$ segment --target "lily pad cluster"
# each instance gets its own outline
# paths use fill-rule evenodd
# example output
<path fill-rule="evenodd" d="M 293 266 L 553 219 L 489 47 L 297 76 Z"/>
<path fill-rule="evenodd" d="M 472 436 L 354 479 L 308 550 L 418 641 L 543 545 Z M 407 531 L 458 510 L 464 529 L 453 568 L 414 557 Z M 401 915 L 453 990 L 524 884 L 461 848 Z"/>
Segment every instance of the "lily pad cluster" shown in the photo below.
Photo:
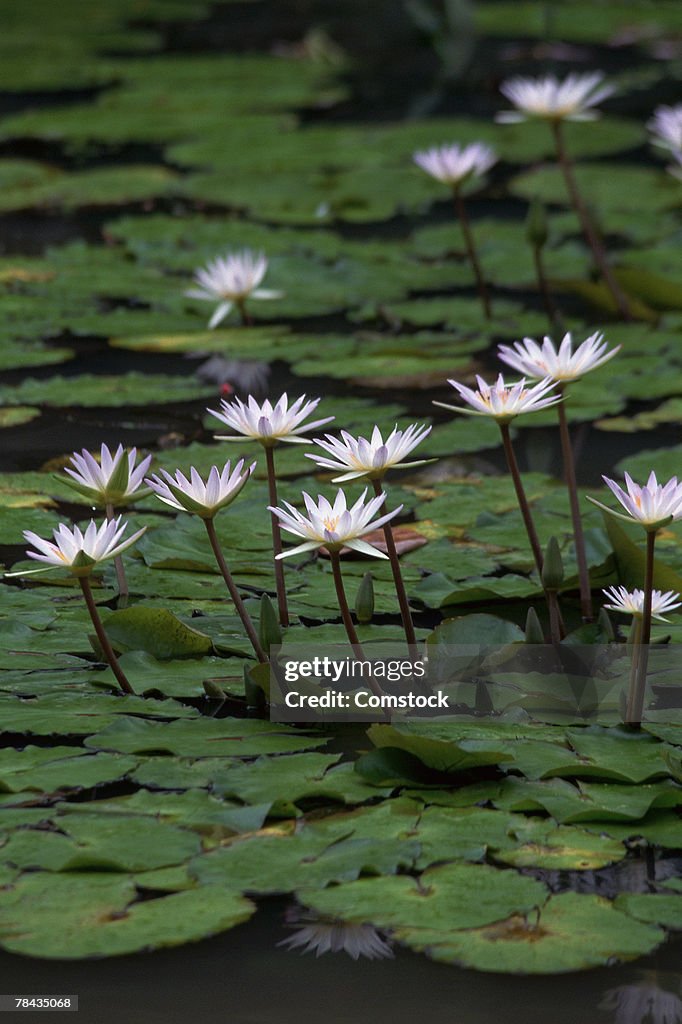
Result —
<path fill-rule="evenodd" d="M 221 458 L 205 410 L 254 372 L 255 390 L 277 395 L 288 384 L 325 396 L 319 409 L 355 434 L 420 419 L 435 422 L 419 453 L 441 461 L 391 483 L 391 500 L 404 506 L 396 537 L 419 641 L 452 644 L 474 636 L 510 645 L 524 640 L 520 612 L 542 601 L 511 481 L 500 474 L 499 432 L 489 420 L 455 420 L 433 410 L 430 399 L 446 397 L 445 378 L 490 371 L 496 345 L 547 332 L 525 222 L 531 198 L 547 204 L 546 271 L 563 321 L 580 335 L 599 327 L 623 351 L 604 376 L 585 379 L 565 408 L 582 444 L 582 478 L 593 484 L 595 464 L 642 474 L 654 465 L 662 478 L 680 471 L 675 425 L 682 419 L 679 223 L 680 187 L 645 146 L 649 98 L 670 72 L 657 53 L 650 4 L 555 5 L 549 30 L 535 3 L 477 4 L 476 29 L 491 41 L 544 36 L 617 48 L 625 26 L 635 36 L 640 72 L 623 62 L 614 82 L 636 97 L 636 114 L 614 100 L 597 130 L 572 124 L 565 137 L 637 322 L 617 323 L 611 298 L 598 282 L 560 182 L 544 125 L 495 126 L 490 115 L 500 105 L 492 80 L 477 83 L 485 114 L 389 120 L 335 117 L 353 97 L 352 61 L 332 62 L 307 41 L 258 53 L 168 52 L 169 28 L 231 15 L 188 0 L 117 0 L 84 13 L 79 0 L 46 1 L 4 27 L 0 87 L 15 100 L 0 124 L 0 220 L 7 228 L 0 264 L 0 429 L 6 442 L 0 479 L 0 545 L 5 566 L 25 570 L 23 530 L 47 536 L 60 520 L 87 521 L 92 509 L 66 485 L 62 471 L 73 448 L 121 439 L 153 454 L 152 470 L 207 469 Z M 490 720 L 381 724 L 332 739 L 328 729 L 276 725 L 248 714 L 251 647 L 224 592 L 200 522 L 145 497 L 130 511 L 131 530 L 148 529 L 127 563 L 130 606 L 116 609 L 117 579 L 110 565 L 92 581 L 108 639 L 138 696 L 120 697 L 72 580 L 57 572 L 2 586 L 0 616 L 0 946 L 16 954 L 47 958 L 113 956 L 196 941 L 246 922 L 264 897 L 285 894 L 326 920 L 373 925 L 397 943 L 442 962 L 488 971 L 556 974 L 649 954 L 682 926 L 682 897 L 670 881 L 682 843 L 682 728 L 673 712 L 635 732 L 617 726 L 557 725 L 500 707 Z M 494 303 L 490 322 L 481 314 L 460 228 L 432 184 L 412 163 L 413 150 L 449 139 L 494 143 L 502 161 L 469 204 Z M 565 489 L 555 474 L 558 452 L 550 409 L 514 431 L 541 544 L 556 536 L 562 551 L 570 643 L 604 642 L 604 634 L 581 627 L 576 609 L 577 572 Z M 268 284 L 284 293 L 245 328 L 230 318 L 209 332 L 205 307 L 185 295 L 195 269 L 219 253 L 243 246 L 268 252 Z M 274 594 L 265 464 L 261 456 L 248 490 L 215 528 L 251 616 L 258 623 L 262 593 Z M 290 573 L 288 641 L 332 643 L 341 630 L 328 559 L 312 556 Z M 586 506 L 580 488 L 592 585 L 639 586 L 645 560 L 639 534 Z M 357 631 L 362 643 L 401 639 L 390 566 L 372 563 L 374 609 Z M 296 451 L 277 451 L 280 498 L 324 490 L 329 480 Z M 682 545 L 673 527 L 659 535 L 655 586 L 682 590 Z M 655 8 L 660 39 L 680 28 L 679 9 L 665 1 Z M 354 556 L 343 559 L 348 596 L 360 590 L 368 563 Z M 46 245 L 13 242 L 12 225 L 27 218 Z M 509 59 L 498 51 L 492 65 L 506 75 Z M 679 639 L 675 620 L 659 634 Z"/>

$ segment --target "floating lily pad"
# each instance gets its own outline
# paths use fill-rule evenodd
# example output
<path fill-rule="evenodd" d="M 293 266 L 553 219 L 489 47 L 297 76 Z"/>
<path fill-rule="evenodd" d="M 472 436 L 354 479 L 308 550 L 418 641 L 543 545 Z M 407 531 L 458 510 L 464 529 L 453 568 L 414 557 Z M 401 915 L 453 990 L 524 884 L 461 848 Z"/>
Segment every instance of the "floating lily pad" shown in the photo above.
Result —
<path fill-rule="evenodd" d="M 25 874 L 14 885 L 0 892 L 0 943 L 8 950 L 25 955 L 56 959 L 119 955 L 195 941 L 225 930 L 249 918 L 255 909 L 254 905 L 233 891 L 214 887 L 202 887 L 148 901 L 135 903 L 136 889 L 129 876 L 86 872 L 56 876 L 43 872 Z"/>

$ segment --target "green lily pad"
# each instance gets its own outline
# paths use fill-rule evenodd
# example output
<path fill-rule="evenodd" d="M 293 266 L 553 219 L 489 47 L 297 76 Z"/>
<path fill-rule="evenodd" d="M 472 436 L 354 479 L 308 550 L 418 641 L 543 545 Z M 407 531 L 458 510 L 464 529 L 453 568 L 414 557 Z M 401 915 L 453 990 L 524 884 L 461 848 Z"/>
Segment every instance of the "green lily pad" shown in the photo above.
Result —
<path fill-rule="evenodd" d="M 263 721 L 230 719 L 216 720 L 198 717 L 191 722 L 178 721 L 163 723 L 143 719 L 127 718 L 112 723 L 86 740 L 87 746 L 93 749 L 142 754 L 162 753 L 192 757 L 205 757 L 221 755 L 235 757 L 250 757 L 265 753 L 283 753 L 304 750 L 324 745 L 327 740 L 302 734 L 296 735 L 294 730 Z"/>
<path fill-rule="evenodd" d="M 121 955 L 195 941 L 228 929 L 248 919 L 255 910 L 254 905 L 233 891 L 210 886 L 177 893 L 149 901 L 135 902 L 136 890 L 129 876 L 82 872 L 72 875 L 53 876 L 44 872 L 25 874 L 10 887 L 0 892 L 0 944 L 9 951 L 30 956 L 58 959 L 78 959 L 87 957 Z"/>
<path fill-rule="evenodd" d="M 190 628 L 178 619 L 171 611 L 161 608 L 149 608 L 141 605 L 113 612 L 104 619 L 105 630 L 116 651 L 143 651 L 160 660 L 196 657 L 212 652 L 213 646 L 210 638 L 198 630 Z"/>

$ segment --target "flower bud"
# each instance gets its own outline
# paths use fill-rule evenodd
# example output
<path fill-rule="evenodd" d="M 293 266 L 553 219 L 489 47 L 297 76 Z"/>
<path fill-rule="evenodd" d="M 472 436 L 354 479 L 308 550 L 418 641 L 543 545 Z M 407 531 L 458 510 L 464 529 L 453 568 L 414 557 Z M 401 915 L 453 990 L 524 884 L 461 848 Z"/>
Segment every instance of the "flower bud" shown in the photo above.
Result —
<path fill-rule="evenodd" d="M 560 550 L 559 545 L 555 537 L 551 537 L 547 545 L 544 556 L 543 567 L 541 577 L 544 589 L 550 591 L 558 591 L 563 583 L 564 577 L 563 563 Z"/>
<path fill-rule="evenodd" d="M 260 643 L 264 651 L 269 652 L 271 646 L 278 646 L 282 644 L 282 634 L 277 614 L 270 598 L 265 592 L 261 597 L 260 607 L 259 630 L 259 637 Z"/>
<path fill-rule="evenodd" d="M 525 224 L 526 236 L 531 246 L 536 249 L 541 249 L 546 245 L 548 238 L 548 225 L 545 206 L 536 196 L 532 201 L 529 208 Z"/>
<path fill-rule="evenodd" d="M 597 620 L 599 626 L 602 632 L 607 638 L 609 642 L 613 642 L 615 639 L 615 632 L 609 615 L 605 608 L 601 608 Z"/>
<path fill-rule="evenodd" d="M 545 643 L 545 639 L 541 625 L 535 609 L 531 607 L 528 611 L 525 627 L 525 643 L 530 644 L 541 645 Z"/>
<path fill-rule="evenodd" d="M 363 577 L 358 589 L 355 601 L 355 610 L 357 619 L 359 623 L 364 624 L 370 623 L 373 617 L 375 605 L 375 599 L 373 581 L 373 575 L 368 571 Z"/>
<path fill-rule="evenodd" d="M 213 700 L 226 700 L 226 695 L 222 688 L 214 681 L 206 678 L 202 683 L 206 696 Z"/>

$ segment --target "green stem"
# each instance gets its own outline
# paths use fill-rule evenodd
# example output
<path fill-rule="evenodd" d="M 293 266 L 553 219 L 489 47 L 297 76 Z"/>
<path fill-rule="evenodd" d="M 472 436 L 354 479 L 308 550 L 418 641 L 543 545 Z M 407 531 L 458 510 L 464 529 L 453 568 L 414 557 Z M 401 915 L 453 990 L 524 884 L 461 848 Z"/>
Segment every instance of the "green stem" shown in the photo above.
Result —
<path fill-rule="evenodd" d="M 630 709 L 634 708 L 636 699 L 639 657 L 641 650 L 641 642 L 642 620 L 640 616 L 634 616 L 632 622 L 631 630 L 628 639 L 628 645 L 631 649 L 631 659 L 630 676 L 626 708 L 626 721 L 629 721 L 630 713 Z"/>
<path fill-rule="evenodd" d="M 345 629 L 354 654 L 357 659 L 363 661 L 367 660 L 357 634 L 351 615 L 344 587 L 338 551 L 329 549 L 329 555 L 338 603 Z M 383 691 L 371 676 L 367 683 L 376 696 L 381 696 Z"/>
<path fill-rule="evenodd" d="M 276 557 L 282 552 L 281 532 L 278 518 L 275 513 L 271 513 L 271 525 L 274 560 L 274 568 L 280 625 L 284 628 L 289 626 L 289 616 L 283 562 Z M 264 445 L 267 471 L 269 498 L 270 507 L 278 507 L 277 485 L 274 458 L 274 448 L 270 445 Z"/>
<path fill-rule="evenodd" d="M 246 300 L 235 300 L 235 305 L 240 315 L 242 324 L 244 326 L 252 326 L 253 322 L 252 318 L 248 312 L 245 301 Z"/>
<path fill-rule="evenodd" d="M 506 459 L 509 470 L 514 486 L 518 502 L 538 573 L 541 577 L 543 565 L 543 555 L 523 485 L 512 443 L 508 423 L 499 422 Z"/>
<path fill-rule="evenodd" d="M 243 602 L 223 555 L 214 524 L 212 519 L 203 519 L 214 555 L 235 607 L 252 645 L 258 661 L 262 663 L 267 663 L 268 659 L 260 644 L 256 630 Z"/>
<path fill-rule="evenodd" d="M 550 636 L 551 642 L 555 644 L 561 641 L 563 633 L 562 622 L 558 600 L 557 591 L 546 590 L 545 593 L 549 612 Z"/>
<path fill-rule="evenodd" d="M 628 302 L 616 280 L 577 184 L 573 167 L 566 148 L 561 121 L 551 122 L 556 147 L 557 159 L 565 180 L 568 193 L 586 239 L 591 249 L 597 266 L 614 300 L 618 310 L 625 320 L 631 320 L 632 316 Z"/>
<path fill-rule="evenodd" d="M 573 527 L 574 541 L 578 571 L 582 616 L 584 622 L 593 622 L 593 613 L 589 573 L 586 555 L 584 535 L 579 504 L 574 456 L 563 399 L 564 390 L 561 386 L 559 390 L 562 395 L 562 400 L 556 405 L 558 416 L 562 453 Z"/>
<path fill-rule="evenodd" d="M 453 193 L 455 207 L 461 226 L 469 260 L 474 273 L 478 293 L 486 319 L 490 319 L 492 314 L 490 299 L 488 290 L 479 261 L 475 244 L 464 202 L 461 195 L 459 188 L 454 188 Z"/>
<path fill-rule="evenodd" d="M 541 247 L 533 245 L 532 249 L 538 287 L 543 300 L 548 319 L 552 328 L 558 323 L 558 312 L 550 292 L 549 285 L 545 270 Z"/>
<path fill-rule="evenodd" d="M 135 692 L 120 666 L 104 628 L 95 603 L 89 579 L 86 575 L 78 579 L 92 623 L 94 627 L 99 643 L 113 673 L 121 689 L 125 694 L 134 695 Z"/>
<path fill-rule="evenodd" d="M 383 526 L 385 542 L 394 580 L 404 630 L 410 653 L 416 652 L 416 636 L 408 598 L 401 570 L 391 523 L 386 521 Z M 382 493 L 382 487 L 379 479 L 373 479 L 372 482 L 375 494 L 378 498 Z M 386 504 L 384 500 L 384 510 L 386 511 Z"/>
<path fill-rule="evenodd" d="M 628 702 L 626 718 L 628 724 L 639 725 L 643 716 L 652 621 L 652 604 L 654 561 L 654 555 L 656 531 L 651 529 L 647 534 L 645 579 L 644 588 L 644 601 L 642 617 L 640 649 L 638 659 L 635 689 Z"/>
<path fill-rule="evenodd" d="M 114 559 L 114 563 L 119 591 L 118 607 L 123 608 L 127 605 L 127 601 L 129 594 L 127 579 L 121 555 L 117 555 Z M 112 503 L 108 502 L 105 506 L 105 512 L 107 520 L 110 521 L 114 519 L 114 508 Z"/>

